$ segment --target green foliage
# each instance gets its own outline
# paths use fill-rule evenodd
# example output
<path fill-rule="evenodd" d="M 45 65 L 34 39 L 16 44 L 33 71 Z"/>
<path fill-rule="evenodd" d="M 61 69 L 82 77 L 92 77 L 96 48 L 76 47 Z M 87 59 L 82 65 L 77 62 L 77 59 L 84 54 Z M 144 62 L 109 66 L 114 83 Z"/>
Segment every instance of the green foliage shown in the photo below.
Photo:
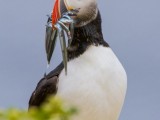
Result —
<path fill-rule="evenodd" d="M 47 103 L 45 103 L 39 108 L 32 107 L 29 111 L 16 109 L 15 108 L 11 109 L 9 109 L 5 111 L 0 110 L 0 120 L 69 120 L 72 115 L 76 113 L 76 109 L 72 107 L 69 108 L 65 106 L 64 105 L 60 99 L 54 97 L 50 97 L 52 98 L 49 98 Z"/>

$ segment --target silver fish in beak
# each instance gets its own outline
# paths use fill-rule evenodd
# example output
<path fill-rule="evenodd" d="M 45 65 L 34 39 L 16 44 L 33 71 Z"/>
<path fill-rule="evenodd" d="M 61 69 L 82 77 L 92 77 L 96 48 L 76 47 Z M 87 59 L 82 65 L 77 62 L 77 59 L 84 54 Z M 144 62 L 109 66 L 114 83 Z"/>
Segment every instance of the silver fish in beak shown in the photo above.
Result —
<path fill-rule="evenodd" d="M 50 64 L 50 61 L 55 47 L 57 38 L 57 33 L 58 31 L 57 30 L 52 28 L 52 25 L 51 18 L 48 14 L 48 19 L 46 27 L 45 43 L 46 52 L 48 65 Z"/>
<path fill-rule="evenodd" d="M 64 1 L 62 0 L 56 0 L 52 14 L 53 15 L 48 15 L 48 19 L 46 27 L 45 44 L 47 59 L 48 65 L 49 65 L 55 48 L 57 39 L 59 38 L 61 49 L 63 61 L 64 66 L 66 75 L 67 73 L 67 60 L 68 62 L 67 47 L 69 47 L 71 45 L 74 33 L 74 24 L 75 22 L 73 18 L 72 17 L 76 16 L 77 12 L 78 14 L 79 9 L 75 9 L 67 10 L 67 7 L 66 9 L 67 11 L 61 14 L 59 10 L 60 10 L 59 6 L 64 7 L 62 3 L 60 3 Z M 68 44 L 66 44 L 65 33 L 68 38 Z"/>

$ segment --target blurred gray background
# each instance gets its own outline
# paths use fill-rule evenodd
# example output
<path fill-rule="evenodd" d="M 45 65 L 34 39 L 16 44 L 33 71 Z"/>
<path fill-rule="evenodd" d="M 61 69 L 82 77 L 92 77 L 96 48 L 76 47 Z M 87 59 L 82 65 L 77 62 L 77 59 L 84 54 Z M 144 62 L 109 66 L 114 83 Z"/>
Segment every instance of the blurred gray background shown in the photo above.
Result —
<path fill-rule="evenodd" d="M 121 115 L 120 120 L 160 120 L 160 55 L 160 0 L 98 0 L 99 6 L 103 20 L 103 29 L 104 37 L 119 58 L 126 70 L 128 75 L 128 89 L 125 103 Z M 27 109 L 28 102 L 29 98 L 37 83 L 43 75 L 46 69 L 46 59 L 44 46 L 45 26 L 47 18 L 46 15 L 51 12 L 53 5 L 53 0 L 0 0 L 0 108 L 5 109 L 9 107 L 14 107 Z M 59 47 L 57 47 L 53 57 L 50 69 L 53 69 L 61 60 L 61 55 Z"/>

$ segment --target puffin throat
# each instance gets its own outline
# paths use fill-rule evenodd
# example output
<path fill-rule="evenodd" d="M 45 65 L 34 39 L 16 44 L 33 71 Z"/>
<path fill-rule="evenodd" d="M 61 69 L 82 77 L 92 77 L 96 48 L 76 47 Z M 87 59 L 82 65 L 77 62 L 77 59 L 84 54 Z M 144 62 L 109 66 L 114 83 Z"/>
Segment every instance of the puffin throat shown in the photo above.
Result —
<path fill-rule="evenodd" d="M 85 52 L 90 45 L 98 46 L 101 45 L 107 47 L 109 47 L 108 42 L 107 44 L 103 38 L 102 30 L 101 25 L 101 16 L 99 10 L 96 17 L 92 22 L 91 22 L 84 26 L 80 27 L 75 27 L 74 32 L 73 40 L 72 42 L 71 47 L 72 48 L 68 49 L 68 56 L 69 60 L 74 58 L 77 57 Z"/>

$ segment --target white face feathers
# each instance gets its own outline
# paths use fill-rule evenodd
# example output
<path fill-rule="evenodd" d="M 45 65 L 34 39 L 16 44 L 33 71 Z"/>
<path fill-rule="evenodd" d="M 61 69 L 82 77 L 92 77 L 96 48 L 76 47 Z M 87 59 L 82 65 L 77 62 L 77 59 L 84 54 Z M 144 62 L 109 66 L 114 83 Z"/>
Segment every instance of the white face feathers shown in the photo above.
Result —
<path fill-rule="evenodd" d="M 77 27 L 82 26 L 83 26 L 89 23 L 96 18 L 98 11 L 97 4 L 97 0 L 64 0 L 65 3 L 67 8 L 70 9 L 80 9 L 78 14 L 77 15 L 76 19 L 77 21 Z"/>

